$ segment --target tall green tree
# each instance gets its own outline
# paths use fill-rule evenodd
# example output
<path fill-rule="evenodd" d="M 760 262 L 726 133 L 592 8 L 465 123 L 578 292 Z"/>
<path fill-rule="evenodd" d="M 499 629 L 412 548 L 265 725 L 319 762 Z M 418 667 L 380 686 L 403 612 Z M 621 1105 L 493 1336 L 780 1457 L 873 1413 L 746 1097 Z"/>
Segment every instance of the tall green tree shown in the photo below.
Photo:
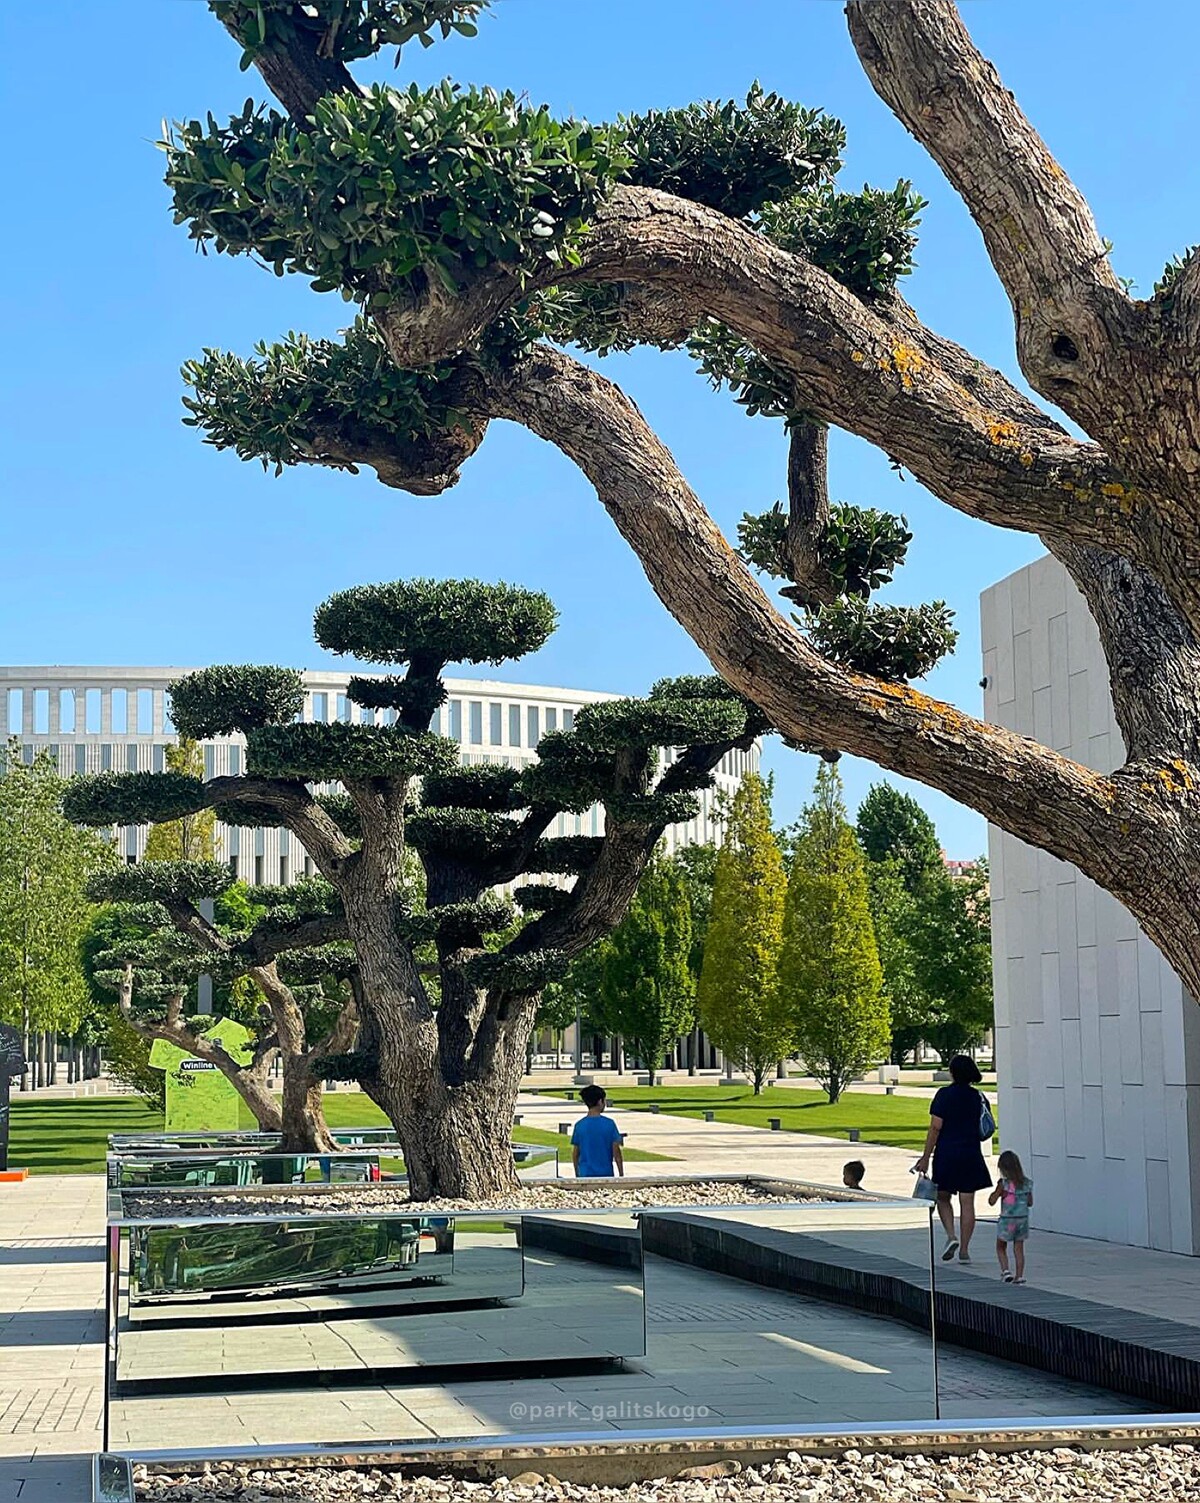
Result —
<path fill-rule="evenodd" d="M 691 970 L 692 924 L 687 888 L 674 862 L 659 856 L 647 864 L 627 914 L 604 944 L 601 989 L 608 1029 L 628 1040 L 649 1074 L 651 1085 L 668 1049 L 690 1026 L 694 1015 L 695 987 Z"/>
<path fill-rule="evenodd" d="M 152 825 L 148 835 L 144 856 L 146 861 L 213 861 L 216 857 L 216 815 L 213 809 L 202 809 L 181 814 L 180 818 Z M 205 770 L 203 748 L 197 741 L 182 736 L 176 744 L 167 746 L 165 752 L 166 771 L 197 779 L 203 779 Z"/>
<path fill-rule="evenodd" d="M 805 810 L 788 885 L 778 972 L 778 993 L 792 1016 L 796 1048 L 834 1103 L 846 1087 L 883 1054 L 889 1043 L 888 1008 L 869 906 L 865 858 L 846 816 L 840 776 L 834 764 L 820 763 L 813 802 Z"/>
<path fill-rule="evenodd" d="M 888 1002 L 891 1040 L 889 1055 L 893 1064 L 904 1065 L 921 1042 L 931 1018 L 931 1005 L 919 979 L 912 943 L 916 909 L 929 883 L 922 884 L 915 895 L 906 887 L 899 863 L 892 856 L 883 860 L 867 862 L 869 900 L 883 980 L 883 990 Z"/>
<path fill-rule="evenodd" d="M 943 1062 L 979 1043 L 994 1021 L 993 981 L 987 867 L 984 863 L 956 878 L 943 870 L 926 881 L 909 911 L 906 935 L 915 981 L 923 996 L 922 1037 L 934 1047 Z"/>
<path fill-rule="evenodd" d="M 8 742 L 0 783 L 0 1018 L 21 1027 L 27 1039 L 31 1032 L 74 1031 L 87 1011 L 88 994 L 80 963 L 80 944 L 93 912 L 85 891 L 90 877 L 116 861 L 111 842 L 94 832 L 77 828 L 62 815 L 62 802 L 67 786 L 48 751 L 38 751 L 30 762 L 23 760 L 19 741 Z"/>
<path fill-rule="evenodd" d="M 711 912 L 718 851 L 715 843 L 699 843 L 678 848 L 672 859 L 683 881 L 687 893 L 692 925 L 692 942 L 689 960 L 694 989 L 698 990 Z M 689 1075 L 695 1075 L 700 1064 L 700 1029 L 698 1018 L 694 1022 L 688 1044 L 687 1058 Z"/>
<path fill-rule="evenodd" d="M 770 806 L 765 782 L 756 774 L 746 774 L 733 799 L 723 841 L 716 862 L 712 904 L 697 999 L 701 1025 L 719 1048 L 750 1074 L 757 1095 L 769 1070 L 790 1051 L 793 1038 L 792 1013 L 775 982 L 782 931 L 786 881 L 782 855 L 772 830 Z"/>
<path fill-rule="evenodd" d="M 916 799 L 884 781 L 871 785 L 859 808 L 856 823 L 858 839 L 867 858 L 873 863 L 894 861 L 908 893 L 914 892 L 925 878 L 942 869 L 941 848 L 933 821 Z"/>

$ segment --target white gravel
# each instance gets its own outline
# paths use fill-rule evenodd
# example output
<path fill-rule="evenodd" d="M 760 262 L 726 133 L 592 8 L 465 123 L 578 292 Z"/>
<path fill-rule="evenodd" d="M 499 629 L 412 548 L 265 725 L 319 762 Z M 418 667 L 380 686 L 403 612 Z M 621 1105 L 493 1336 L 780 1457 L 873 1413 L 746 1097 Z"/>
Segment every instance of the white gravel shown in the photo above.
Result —
<path fill-rule="evenodd" d="M 635 1180 L 615 1180 L 599 1185 L 577 1184 L 571 1181 L 526 1182 L 500 1197 L 475 1201 L 448 1199 L 411 1202 L 403 1185 L 348 1186 L 268 1195 L 152 1192 L 140 1195 L 125 1193 L 123 1202 L 126 1216 L 160 1218 L 275 1215 L 313 1216 L 346 1213 L 442 1214 L 470 1210 L 592 1210 L 756 1203 L 790 1204 L 821 1199 L 816 1194 L 774 1194 L 748 1182 L 696 1181 L 678 1185 L 646 1183 Z"/>
<path fill-rule="evenodd" d="M 1200 1455 L 1192 1445 L 1158 1445 L 1134 1451 L 1081 1451 L 1069 1448 L 1006 1454 L 980 1451 L 968 1456 L 897 1455 L 849 1450 L 833 1459 L 802 1456 L 794 1451 L 785 1459 L 743 1469 L 735 1462 L 700 1464 L 672 1480 L 657 1479 L 626 1487 L 582 1486 L 529 1470 L 509 1480 L 478 1483 L 446 1477 L 402 1477 L 398 1472 L 372 1468 L 350 1471 L 320 1469 L 270 1472 L 251 1464 L 216 1463 L 200 1477 L 147 1476 L 143 1468 L 136 1471 L 138 1499 L 169 1503 L 207 1503 L 219 1499 L 243 1503 L 291 1500 L 297 1503 L 375 1496 L 431 1503 L 594 1503 L 619 1498 L 641 1503 L 899 1503 L 1131 1503 L 1179 1503 L 1200 1497 Z"/>

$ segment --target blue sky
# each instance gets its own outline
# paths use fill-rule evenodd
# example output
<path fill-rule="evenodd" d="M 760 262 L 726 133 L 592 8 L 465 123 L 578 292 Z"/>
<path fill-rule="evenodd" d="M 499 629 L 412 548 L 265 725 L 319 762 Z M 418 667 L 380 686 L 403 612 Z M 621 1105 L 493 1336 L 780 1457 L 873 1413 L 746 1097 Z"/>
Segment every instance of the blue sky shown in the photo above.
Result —
<path fill-rule="evenodd" d="M 7 509 L 0 591 L 0 662 L 83 663 L 323 662 L 311 638 L 311 609 L 334 588 L 408 575 L 501 577 L 548 590 L 561 607 L 561 629 L 537 656 L 501 672 L 511 678 L 639 693 L 656 677 L 701 667 L 698 652 L 664 611 L 584 482 L 561 456 L 522 431 L 496 424 L 456 489 L 440 499 L 409 498 L 361 477 L 293 470 L 279 480 L 206 447 L 181 423 L 179 365 L 206 345 L 248 350 L 292 328 L 328 334 L 348 322 L 348 306 L 240 260 L 200 256 L 170 218 L 155 142 L 162 119 L 231 113 L 259 86 L 201 0 L 61 0 L 54 6 L 3 6 L 0 68 L 7 129 L 7 233 L 0 240 L 0 280 L 8 354 L 0 377 Z M 850 133 L 844 185 L 909 178 L 930 202 L 908 295 L 931 325 L 1014 375 L 1010 312 L 969 217 L 934 166 L 875 97 L 857 63 L 835 1 L 608 0 L 602 5 L 500 0 L 473 41 L 456 40 L 406 58 L 398 78 L 457 78 L 522 90 L 559 111 L 592 117 L 744 93 L 752 80 L 840 116 Z M 1058 158 L 1088 195 L 1119 270 L 1147 293 L 1167 258 L 1198 237 L 1200 102 L 1192 65 L 1200 32 L 1196 12 L 1177 5 L 967 0 L 966 21 Z M 1036 540 L 970 522 L 891 473 L 883 455 L 840 433 L 831 448 L 834 496 L 905 512 L 916 535 L 895 599 L 945 598 L 959 614 L 960 649 L 927 686 L 971 711 L 979 709 L 978 591 L 1040 553 Z M 763 509 L 781 495 L 783 444 L 778 424 L 748 419 L 698 380 L 683 357 L 643 352 L 606 365 L 629 388 L 727 532 L 745 509 Z M 981 820 L 941 796 L 919 789 L 952 856 L 973 856 L 985 845 Z M 766 760 L 777 776 L 777 818 L 793 819 L 810 788 L 815 764 L 774 744 Z M 842 763 L 852 805 L 878 773 L 848 760 Z"/>

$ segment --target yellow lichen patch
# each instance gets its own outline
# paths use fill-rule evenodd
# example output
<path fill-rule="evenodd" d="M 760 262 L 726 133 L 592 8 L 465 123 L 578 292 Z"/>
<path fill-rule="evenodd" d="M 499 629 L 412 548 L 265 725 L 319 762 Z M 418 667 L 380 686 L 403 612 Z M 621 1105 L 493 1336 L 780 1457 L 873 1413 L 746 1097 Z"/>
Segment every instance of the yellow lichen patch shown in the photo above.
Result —
<path fill-rule="evenodd" d="M 1157 771 L 1157 777 L 1169 793 L 1178 794 L 1192 790 L 1194 786 L 1194 780 L 1191 772 L 1184 762 L 1176 760 L 1167 767 L 1162 768 Z"/>
<path fill-rule="evenodd" d="M 1019 455 L 1019 461 L 1023 467 L 1029 468 L 1033 465 L 1035 456 L 1032 451 L 1027 449 L 1021 451 Z"/>
<path fill-rule="evenodd" d="M 990 442 L 996 445 L 1012 445 L 1016 439 L 1018 432 L 1017 426 L 1014 422 L 993 417 L 985 418 L 985 431 Z"/>
<path fill-rule="evenodd" d="M 901 343 L 893 347 L 889 356 L 881 357 L 878 361 L 879 369 L 893 371 L 900 377 L 901 384 L 906 390 L 911 389 L 917 376 L 924 368 L 925 360 L 920 351 L 913 347 Z"/>
<path fill-rule="evenodd" d="M 867 358 L 862 350 L 853 350 L 850 356 L 852 362 L 859 365 L 863 364 Z"/>
<path fill-rule="evenodd" d="M 1113 498 L 1120 498 L 1126 494 L 1126 488 L 1121 484 L 1114 482 L 1109 482 L 1101 486 L 1101 493 L 1106 496 Z"/>

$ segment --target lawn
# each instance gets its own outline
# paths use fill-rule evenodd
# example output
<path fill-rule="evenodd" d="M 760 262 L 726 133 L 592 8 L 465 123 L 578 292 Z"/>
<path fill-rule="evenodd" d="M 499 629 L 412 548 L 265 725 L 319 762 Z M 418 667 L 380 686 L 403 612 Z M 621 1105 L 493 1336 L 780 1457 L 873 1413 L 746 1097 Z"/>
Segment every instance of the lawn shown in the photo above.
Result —
<path fill-rule="evenodd" d="M 18 1093 L 12 1099 L 9 1163 L 37 1174 L 98 1173 L 103 1171 L 109 1133 L 162 1131 L 162 1115 L 137 1097 L 123 1096 L 39 1100 L 32 1094 L 23 1101 Z M 361 1093 L 333 1092 L 325 1095 L 326 1118 L 333 1128 L 386 1125 L 386 1119 L 377 1106 Z M 523 1126 L 513 1129 L 514 1141 L 558 1148 L 561 1164 L 570 1172 L 570 1140 L 557 1134 Z M 626 1152 L 629 1160 L 656 1160 L 664 1156 L 631 1149 Z"/>
<path fill-rule="evenodd" d="M 779 1117 L 782 1129 L 847 1139 L 852 1128 L 860 1130 L 862 1141 L 904 1148 L 920 1154 L 929 1124 L 929 1101 L 922 1098 L 847 1091 L 836 1105 L 830 1105 L 824 1093 L 787 1087 L 767 1087 L 756 1097 L 749 1087 L 699 1085 L 684 1087 L 605 1087 L 613 1112 L 646 1111 L 652 1103 L 659 1105 L 660 1113 L 701 1118 L 707 1109 L 716 1113 L 716 1120 L 768 1128 L 769 1118 Z"/>

